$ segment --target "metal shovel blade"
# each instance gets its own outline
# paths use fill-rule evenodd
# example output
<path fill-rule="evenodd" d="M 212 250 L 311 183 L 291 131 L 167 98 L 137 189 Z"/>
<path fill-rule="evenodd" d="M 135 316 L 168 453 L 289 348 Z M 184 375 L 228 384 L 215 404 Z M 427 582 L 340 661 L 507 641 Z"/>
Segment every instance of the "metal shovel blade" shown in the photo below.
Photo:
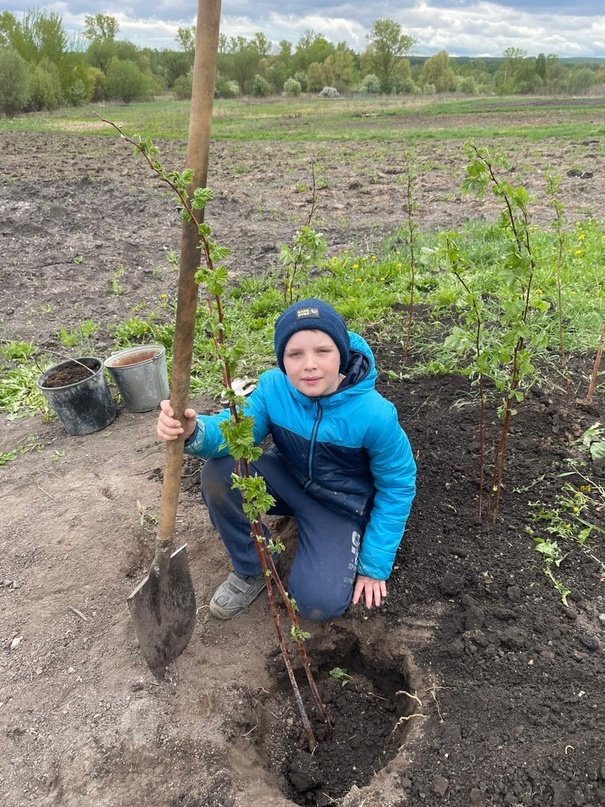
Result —
<path fill-rule="evenodd" d="M 196 616 L 196 601 L 185 545 L 172 552 L 166 569 L 160 569 L 154 564 L 148 575 L 137 587 L 127 599 L 141 651 L 153 674 L 158 678 L 163 678 L 167 666 L 171 663 L 183 652 L 189 641 L 195 626 Z"/>

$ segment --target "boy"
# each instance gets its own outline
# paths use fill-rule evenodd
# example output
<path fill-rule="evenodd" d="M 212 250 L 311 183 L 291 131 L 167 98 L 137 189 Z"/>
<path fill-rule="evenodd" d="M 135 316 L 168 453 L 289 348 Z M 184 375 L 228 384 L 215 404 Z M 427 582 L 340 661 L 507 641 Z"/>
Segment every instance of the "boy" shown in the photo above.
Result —
<path fill-rule="evenodd" d="M 246 413 L 254 415 L 254 437 L 258 445 L 270 434 L 274 444 L 249 468 L 251 473 L 262 475 L 275 502 L 268 514 L 294 516 L 298 533 L 298 544 L 287 587 L 302 617 L 319 622 L 341 615 L 349 606 L 362 600 L 368 608 L 381 605 L 415 492 L 415 465 L 408 439 L 398 422 L 396 408 L 374 389 L 377 375 L 373 353 L 361 335 L 349 332 L 343 319 L 330 305 L 318 299 L 308 299 L 293 304 L 276 319 L 274 343 L 278 367 L 264 372 L 245 403 Z M 218 423 L 229 417 L 229 409 L 212 416 L 198 415 L 191 409 L 185 410 L 182 426 L 167 400 L 162 402 L 157 431 L 159 437 L 168 441 L 184 435 L 186 453 L 207 458 L 201 473 L 202 498 L 229 554 L 234 570 L 215 592 L 208 607 L 215 618 L 228 619 L 242 613 L 266 585 L 247 519 L 243 514 L 241 494 L 230 486 L 235 461 L 228 455 Z"/>

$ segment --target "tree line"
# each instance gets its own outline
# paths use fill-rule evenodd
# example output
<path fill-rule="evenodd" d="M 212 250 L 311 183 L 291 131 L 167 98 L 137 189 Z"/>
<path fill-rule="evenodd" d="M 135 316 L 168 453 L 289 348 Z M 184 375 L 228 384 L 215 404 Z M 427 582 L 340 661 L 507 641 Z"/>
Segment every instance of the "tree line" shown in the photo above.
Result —
<path fill-rule="evenodd" d="M 554 54 L 531 57 L 518 48 L 508 48 L 499 59 L 456 59 L 444 51 L 426 58 L 413 55 L 416 39 L 406 34 L 398 22 L 380 18 L 371 25 L 366 45 L 358 54 L 344 42 L 333 43 L 320 33 L 308 29 L 295 44 L 285 39 L 276 45 L 260 31 L 251 38 L 220 36 L 215 94 L 219 97 L 290 95 L 313 93 L 331 97 L 349 94 L 432 94 L 436 93 L 493 94 L 584 94 L 597 84 L 605 84 L 605 65 L 595 63 L 565 64 Z M 178 28 L 174 50 L 142 48 L 127 40 L 118 39 L 119 23 L 114 16 L 99 14 L 86 16 L 84 30 L 71 39 L 58 12 L 35 9 L 25 12 L 19 20 L 9 11 L 0 12 L 0 113 L 10 116 L 23 112 L 48 110 L 106 100 L 129 102 L 149 99 L 169 91 L 178 99 L 190 98 L 195 40 L 195 27 Z"/>

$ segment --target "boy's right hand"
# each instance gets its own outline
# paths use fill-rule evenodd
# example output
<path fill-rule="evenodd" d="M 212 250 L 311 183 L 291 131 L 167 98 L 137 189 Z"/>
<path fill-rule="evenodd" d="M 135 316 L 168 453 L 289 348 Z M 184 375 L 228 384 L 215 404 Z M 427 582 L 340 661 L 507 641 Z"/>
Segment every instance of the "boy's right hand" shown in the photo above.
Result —
<path fill-rule="evenodd" d="M 184 421 L 183 423 L 174 417 L 174 412 L 169 400 L 163 400 L 160 404 L 160 412 L 157 424 L 157 434 L 160 439 L 167 441 L 175 440 L 182 434 L 185 440 L 190 437 L 195 429 L 197 416 L 195 410 L 189 408 L 184 411 Z"/>

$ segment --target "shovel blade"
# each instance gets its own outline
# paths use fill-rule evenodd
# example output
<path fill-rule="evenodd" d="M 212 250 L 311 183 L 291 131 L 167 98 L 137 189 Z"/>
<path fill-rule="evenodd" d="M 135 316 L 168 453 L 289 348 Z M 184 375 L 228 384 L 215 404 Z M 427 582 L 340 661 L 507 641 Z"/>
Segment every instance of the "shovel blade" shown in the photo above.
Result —
<path fill-rule="evenodd" d="M 195 626 L 196 616 L 196 601 L 185 545 L 172 553 L 165 569 L 161 570 L 154 565 L 147 576 L 130 595 L 127 600 L 141 651 L 153 674 L 158 678 L 163 678 L 167 666 L 181 654 L 188 644 Z"/>

